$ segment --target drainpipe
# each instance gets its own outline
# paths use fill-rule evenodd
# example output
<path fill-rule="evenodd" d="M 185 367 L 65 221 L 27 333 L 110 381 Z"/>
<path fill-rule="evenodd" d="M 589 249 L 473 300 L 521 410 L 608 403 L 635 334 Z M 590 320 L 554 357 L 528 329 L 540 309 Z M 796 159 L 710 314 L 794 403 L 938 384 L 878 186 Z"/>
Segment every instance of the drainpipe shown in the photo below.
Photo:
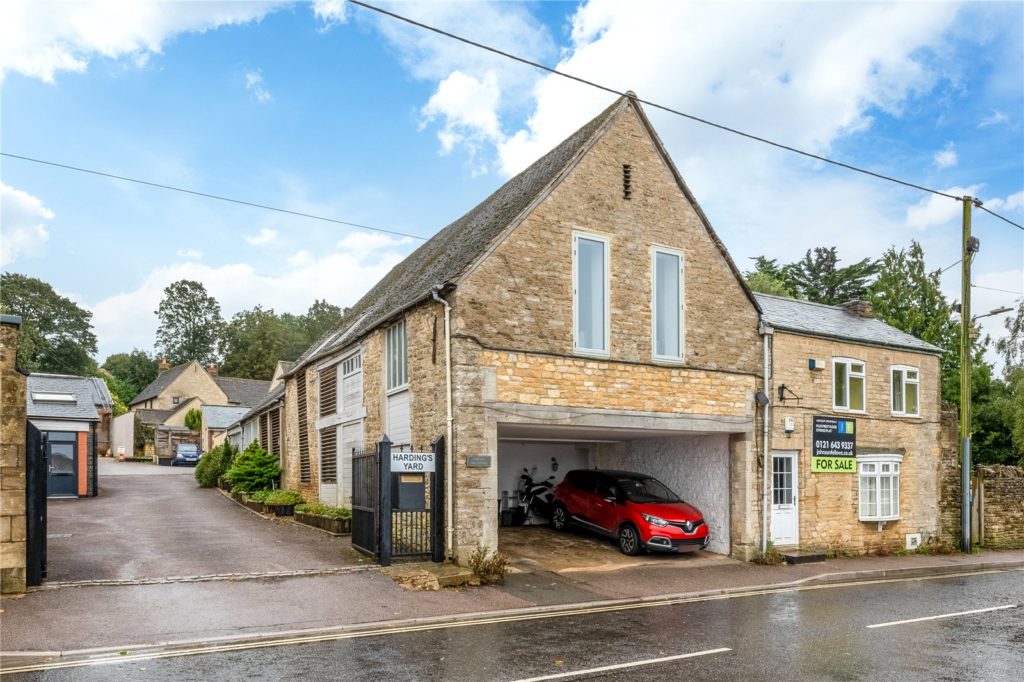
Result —
<path fill-rule="evenodd" d="M 770 437 L 772 392 L 771 388 L 772 372 L 771 344 L 770 340 L 774 332 L 773 328 L 762 321 L 758 327 L 763 339 L 763 364 L 764 389 L 769 401 L 763 408 L 763 451 L 762 510 L 761 545 L 762 554 L 767 551 L 769 528 L 769 514 L 771 489 L 770 478 Z"/>
<path fill-rule="evenodd" d="M 447 557 L 453 556 L 453 484 L 455 473 L 454 469 L 453 412 L 450 317 L 451 307 L 447 301 L 438 295 L 442 285 L 436 285 L 431 292 L 433 299 L 444 306 L 445 361 L 446 369 L 446 430 L 445 453 L 445 483 L 446 489 L 445 502 L 446 536 L 445 544 Z"/>

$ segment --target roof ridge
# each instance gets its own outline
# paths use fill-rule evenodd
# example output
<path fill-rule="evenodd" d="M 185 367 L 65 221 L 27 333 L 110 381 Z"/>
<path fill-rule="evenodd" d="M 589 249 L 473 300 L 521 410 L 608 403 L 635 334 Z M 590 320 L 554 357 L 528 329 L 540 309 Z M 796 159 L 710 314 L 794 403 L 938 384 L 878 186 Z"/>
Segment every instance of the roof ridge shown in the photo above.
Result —
<path fill-rule="evenodd" d="M 791 297 L 769 294 L 754 291 L 754 295 L 759 297 L 763 296 L 779 300 L 795 302 L 795 303 L 818 306 L 847 312 L 842 305 L 835 305 Z M 876 318 L 861 318 L 864 319 L 878 319 Z"/>

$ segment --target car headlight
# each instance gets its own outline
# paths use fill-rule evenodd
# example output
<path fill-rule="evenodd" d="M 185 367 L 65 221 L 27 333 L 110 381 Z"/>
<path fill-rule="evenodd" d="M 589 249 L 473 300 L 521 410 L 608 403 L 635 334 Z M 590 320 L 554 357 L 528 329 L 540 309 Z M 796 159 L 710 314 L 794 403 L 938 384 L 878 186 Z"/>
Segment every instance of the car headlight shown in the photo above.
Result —
<path fill-rule="evenodd" d="M 667 521 L 659 517 L 654 516 L 644 513 L 640 514 L 644 520 L 653 525 L 660 527 L 664 527 L 669 525 Z"/>

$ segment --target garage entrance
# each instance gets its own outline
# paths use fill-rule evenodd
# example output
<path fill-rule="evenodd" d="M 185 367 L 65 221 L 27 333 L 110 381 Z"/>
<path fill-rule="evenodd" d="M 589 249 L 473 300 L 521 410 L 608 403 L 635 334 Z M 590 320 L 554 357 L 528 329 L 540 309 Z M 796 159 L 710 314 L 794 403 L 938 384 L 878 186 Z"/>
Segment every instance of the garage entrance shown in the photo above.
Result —
<path fill-rule="evenodd" d="M 509 509 L 518 503 L 516 493 L 518 480 L 524 468 L 538 481 L 552 477 L 552 484 L 559 484 L 569 470 L 584 468 L 627 470 L 652 476 L 663 482 L 685 501 L 699 508 L 712 535 L 707 551 L 726 555 L 730 553 L 730 433 L 700 433 L 645 429 L 624 429 L 514 423 L 498 423 L 497 461 L 499 510 Z M 519 546 L 528 541 L 529 534 L 501 532 L 498 539 L 515 537 L 514 543 Z M 615 544 L 609 541 L 606 546 L 609 552 L 618 554 Z M 536 534 L 537 539 L 545 538 L 550 542 L 549 534 Z M 503 525 L 508 525 L 508 514 L 502 516 Z"/>

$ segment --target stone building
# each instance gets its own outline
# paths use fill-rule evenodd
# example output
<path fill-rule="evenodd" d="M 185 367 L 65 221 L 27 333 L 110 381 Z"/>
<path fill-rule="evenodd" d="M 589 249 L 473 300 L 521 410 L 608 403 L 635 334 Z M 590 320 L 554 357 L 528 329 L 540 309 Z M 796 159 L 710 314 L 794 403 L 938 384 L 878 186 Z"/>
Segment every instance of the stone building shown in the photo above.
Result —
<path fill-rule="evenodd" d="M 26 425 L 27 421 L 26 376 L 17 369 L 16 362 L 17 339 L 22 320 L 18 315 L 0 315 L 0 594 L 25 592 L 26 586 L 26 530 Z"/>
<path fill-rule="evenodd" d="M 325 501 L 345 503 L 351 493 L 349 458 L 353 447 L 374 443 L 386 433 L 393 443 L 423 451 L 440 435 L 449 443 L 448 542 L 449 551 L 460 559 L 479 546 L 498 547 L 499 503 L 513 490 L 519 470 L 537 465 L 541 477 L 583 467 L 639 468 L 660 478 L 704 511 L 712 533 L 711 550 L 747 558 L 757 546 L 759 489 L 756 391 L 762 386 L 758 305 L 635 100 L 625 96 L 401 262 L 350 310 L 340 329 L 325 336 L 299 359 L 287 378 L 284 485 Z"/>
<path fill-rule="evenodd" d="M 870 305 L 860 301 L 834 307 L 757 293 L 770 341 L 771 449 L 769 526 L 771 542 L 779 546 L 839 547 L 858 552 L 909 546 L 938 537 L 941 531 L 939 503 L 943 453 L 941 433 L 939 349 L 872 318 Z"/>

